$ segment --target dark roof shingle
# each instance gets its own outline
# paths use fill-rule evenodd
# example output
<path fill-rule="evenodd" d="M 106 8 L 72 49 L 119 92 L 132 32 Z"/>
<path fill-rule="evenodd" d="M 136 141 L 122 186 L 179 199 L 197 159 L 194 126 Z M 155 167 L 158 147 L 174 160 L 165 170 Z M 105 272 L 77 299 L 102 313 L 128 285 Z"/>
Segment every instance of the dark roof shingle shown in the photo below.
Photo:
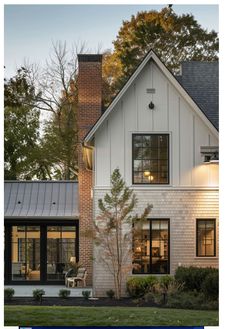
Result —
<path fill-rule="evenodd" d="M 191 62 L 183 62 L 181 69 L 181 76 L 176 77 L 179 82 L 197 104 L 203 112 L 212 123 L 218 130 L 219 126 L 219 66 L 217 61 L 211 62 L 189 61 Z"/>

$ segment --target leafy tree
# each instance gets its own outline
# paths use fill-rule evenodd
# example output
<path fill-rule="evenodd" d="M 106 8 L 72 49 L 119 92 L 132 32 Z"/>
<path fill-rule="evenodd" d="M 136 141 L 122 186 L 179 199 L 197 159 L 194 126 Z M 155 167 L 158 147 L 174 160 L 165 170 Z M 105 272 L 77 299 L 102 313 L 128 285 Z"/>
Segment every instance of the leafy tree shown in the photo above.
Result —
<path fill-rule="evenodd" d="M 121 86 L 132 73 L 146 53 L 152 48 L 169 69 L 174 73 L 178 72 L 181 61 L 213 61 L 218 59 L 218 34 L 213 30 L 209 32 L 201 27 L 192 14 L 186 14 L 178 15 L 172 10 L 171 6 L 163 8 L 160 12 L 155 10 L 138 12 L 136 16 L 133 15 L 129 21 L 124 21 L 114 42 L 114 51 L 104 63 L 104 79 L 110 83 L 111 99 Z M 110 59 L 114 59 L 115 67 L 119 67 L 117 74 L 113 80 L 109 80 Z"/>
<path fill-rule="evenodd" d="M 147 205 L 142 214 L 138 215 L 133 213 L 138 200 L 132 190 L 127 187 L 120 174 L 119 169 L 115 169 L 111 177 L 111 191 L 105 195 L 104 199 L 99 199 L 98 204 L 100 210 L 100 214 L 97 218 L 94 224 L 95 232 L 94 239 L 95 243 L 98 247 L 97 251 L 98 255 L 96 261 L 103 264 L 111 274 L 113 276 L 115 295 L 117 299 L 120 299 L 122 287 L 125 275 L 132 269 L 132 243 L 135 227 L 134 223 L 140 222 L 146 219 L 152 209 L 152 205 Z"/>
<path fill-rule="evenodd" d="M 18 70 L 16 75 L 12 78 L 5 81 L 4 86 L 4 171 L 5 179 L 28 179 L 32 178 L 32 162 L 34 158 L 35 151 L 38 147 L 39 131 L 39 111 L 35 107 L 35 100 L 37 96 L 33 85 L 31 85 L 27 77 L 29 72 L 23 67 Z"/>

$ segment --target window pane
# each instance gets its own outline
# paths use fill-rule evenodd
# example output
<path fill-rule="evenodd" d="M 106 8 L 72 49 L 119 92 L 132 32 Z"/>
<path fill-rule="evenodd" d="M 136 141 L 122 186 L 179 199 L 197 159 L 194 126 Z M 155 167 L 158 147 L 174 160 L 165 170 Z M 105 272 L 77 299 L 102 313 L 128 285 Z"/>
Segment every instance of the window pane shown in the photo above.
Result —
<path fill-rule="evenodd" d="M 76 226 L 48 226 L 47 229 L 47 280 L 64 280 L 65 274 L 68 270 L 70 266 L 70 262 L 74 261 L 76 254 L 75 256 Z"/>
<path fill-rule="evenodd" d="M 12 280 L 21 281 L 36 281 L 40 280 L 40 226 L 13 226 L 12 229 Z"/>
<path fill-rule="evenodd" d="M 169 177 L 168 170 L 169 172 L 168 155 L 168 135 L 152 134 L 150 135 L 134 135 L 133 142 L 133 180 L 134 184 L 136 183 L 151 184 L 169 184 Z"/>
<path fill-rule="evenodd" d="M 197 220 L 197 256 L 203 256 L 207 257 L 214 256 L 215 254 L 215 221 L 213 220 Z"/>
<path fill-rule="evenodd" d="M 169 269 L 168 264 L 169 261 L 168 256 L 168 240 L 169 242 L 168 221 L 166 220 L 149 220 L 139 225 L 135 225 L 134 242 L 134 268 L 133 273 L 152 273 L 161 274 L 168 273 Z M 151 227 L 152 231 L 150 232 Z"/>

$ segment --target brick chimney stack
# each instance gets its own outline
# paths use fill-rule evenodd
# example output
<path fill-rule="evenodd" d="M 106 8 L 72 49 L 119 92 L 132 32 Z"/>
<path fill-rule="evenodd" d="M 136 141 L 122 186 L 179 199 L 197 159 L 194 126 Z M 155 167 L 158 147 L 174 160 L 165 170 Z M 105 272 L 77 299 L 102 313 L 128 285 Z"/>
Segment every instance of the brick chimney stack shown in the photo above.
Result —
<path fill-rule="evenodd" d="M 83 232 L 92 228 L 93 212 L 93 204 L 91 194 L 91 190 L 93 186 L 93 178 L 92 171 L 87 170 L 83 161 L 82 145 L 83 139 L 87 133 L 101 115 L 102 95 L 102 55 L 94 54 L 80 54 L 78 57 L 79 64 L 78 87 L 78 97 L 79 101 L 78 110 L 79 145 L 78 153 L 79 173 L 78 177 L 79 183 L 79 211 L 80 215 L 79 224 L 79 257 L 80 263 L 87 268 L 88 274 L 87 284 L 92 285 L 92 275 L 93 263 L 92 259 L 93 255 L 93 244 L 90 238 L 83 237 Z"/>

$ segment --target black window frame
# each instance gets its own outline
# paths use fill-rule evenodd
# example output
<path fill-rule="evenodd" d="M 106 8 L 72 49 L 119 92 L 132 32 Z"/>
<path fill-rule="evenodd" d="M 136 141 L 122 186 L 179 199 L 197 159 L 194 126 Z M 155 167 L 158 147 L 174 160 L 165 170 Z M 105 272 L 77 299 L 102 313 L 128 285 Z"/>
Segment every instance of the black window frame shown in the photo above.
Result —
<path fill-rule="evenodd" d="M 64 284 L 64 280 L 47 280 L 47 226 L 75 226 L 76 231 L 75 244 L 75 250 L 76 262 L 80 261 L 79 260 L 79 221 L 71 219 L 61 222 L 57 219 L 47 219 L 35 220 L 11 219 L 5 220 L 5 242 L 4 265 L 5 274 L 4 277 L 4 284 L 21 285 L 32 285 L 36 284 L 51 285 L 57 285 Z M 12 262 L 12 258 L 11 254 L 12 248 L 11 242 L 12 226 L 31 226 L 33 225 L 40 226 L 40 270 L 41 268 L 40 276 L 40 280 L 24 281 L 20 281 L 12 280 L 12 271 L 11 266 Z"/>
<path fill-rule="evenodd" d="M 216 257 L 216 219 L 214 218 L 205 218 L 207 219 L 201 218 L 197 218 L 196 221 L 196 257 L 204 258 L 207 257 Z M 198 223 L 201 222 L 207 222 L 205 221 L 210 221 L 214 223 L 214 251 L 213 255 L 199 255 L 198 240 Z"/>
<path fill-rule="evenodd" d="M 153 185 L 169 185 L 170 183 L 170 134 L 168 133 L 152 133 L 149 132 L 145 133 L 133 133 L 132 136 L 132 185 L 148 185 L 146 186 Z M 163 183 L 149 182 L 150 183 L 146 182 L 138 183 L 134 182 L 134 159 L 134 138 L 137 136 L 154 136 L 152 135 L 159 136 L 167 136 L 167 144 L 168 148 L 167 153 L 168 157 L 167 161 L 168 171 L 168 177 L 167 182 Z"/>
<path fill-rule="evenodd" d="M 147 218 L 147 221 L 149 221 L 150 242 L 150 261 L 149 259 L 150 266 L 150 270 L 149 272 L 141 273 L 134 273 L 134 269 L 132 269 L 132 274 L 135 275 L 148 275 L 152 274 L 159 275 L 166 275 L 170 274 L 170 219 L 168 218 Z M 153 272 L 152 269 L 152 222 L 155 221 L 166 221 L 168 225 L 168 257 L 167 268 L 167 272 L 165 273 L 161 273 Z M 133 242 L 133 254 L 134 252 L 134 240 Z"/>

